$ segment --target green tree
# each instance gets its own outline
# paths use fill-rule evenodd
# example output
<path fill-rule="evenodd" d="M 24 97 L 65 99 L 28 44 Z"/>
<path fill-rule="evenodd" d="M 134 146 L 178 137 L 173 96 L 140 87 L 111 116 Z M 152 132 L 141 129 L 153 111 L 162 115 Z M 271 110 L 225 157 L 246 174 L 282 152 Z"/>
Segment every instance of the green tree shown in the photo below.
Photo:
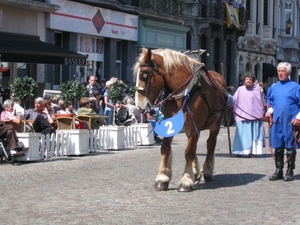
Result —
<path fill-rule="evenodd" d="M 73 80 L 69 80 L 71 81 L 67 81 L 61 84 L 60 89 L 61 92 L 60 97 L 64 102 L 68 103 L 68 102 L 73 104 L 78 101 L 83 97 L 88 96 L 88 92 L 86 87 L 85 87 L 77 81 Z"/>
<path fill-rule="evenodd" d="M 124 101 L 123 100 L 125 96 L 126 86 L 126 84 L 122 82 L 124 81 L 118 80 L 112 84 L 110 88 L 107 89 L 109 96 L 114 102 L 120 101 Z"/>
<path fill-rule="evenodd" d="M 23 103 L 25 108 L 27 101 L 36 97 L 38 89 L 38 85 L 36 81 L 31 77 L 26 76 L 24 77 L 19 77 L 15 79 L 11 85 L 11 89 L 13 94 L 14 94 L 14 99 L 20 99 Z"/>

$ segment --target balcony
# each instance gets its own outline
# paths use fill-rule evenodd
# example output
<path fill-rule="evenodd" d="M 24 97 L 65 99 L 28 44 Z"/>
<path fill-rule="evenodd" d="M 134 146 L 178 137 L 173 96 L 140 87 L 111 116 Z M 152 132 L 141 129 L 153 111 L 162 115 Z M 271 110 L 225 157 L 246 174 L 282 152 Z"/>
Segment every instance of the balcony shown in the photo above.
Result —
<path fill-rule="evenodd" d="M 200 0 L 136 0 L 73 0 L 73 1 L 111 9 L 136 14 L 143 16 L 151 17 L 161 20 L 181 21 L 188 17 L 192 20 L 197 20 L 202 19 L 211 20 L 212 23 L 216 23 L 220 25 L 225 24 L 225 8 L 224 4 L 220 1 L 216 0 L 212 1 Z M 248 22 L 245 10 L 239 10 L 239 17 L 241 26 L 241 30 L 246 31 L 248 26 Z"/>
<path fill-rule="evenodd" d="M 194 0 L 134 0 L 115 0 L 119 3 L 123 5 L 129 5 L 145 10 L 153 11 L 159 13 L 163 14 L 167 14 L 181 17 L 185 17 L 185 16 L 199 19 L 200 18 L 213 19 L 218 20 L 223 23 L 225 22 L 225 7 L 222 2 L 210 1 L 210 3 L 206 3 L 209 1 L 200 0 L 198 3 Z M 246 15 L 246 10 L 239 10 L 239 17 L 242 30 L 246 30 L 248 25 L 248 21 Z"/>

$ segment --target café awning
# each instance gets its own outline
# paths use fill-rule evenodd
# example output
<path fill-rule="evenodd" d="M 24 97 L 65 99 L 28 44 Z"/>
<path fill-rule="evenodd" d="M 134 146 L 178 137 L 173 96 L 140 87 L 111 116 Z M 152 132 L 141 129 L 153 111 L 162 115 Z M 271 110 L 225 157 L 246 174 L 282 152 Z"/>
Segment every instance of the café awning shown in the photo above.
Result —
<path fill-rule="evenodd" d="M 79 54 L 50 44 L 42 41 L 41 42 L 38 36 L 28 35 L 9 33 L 0 32 L 0 61 L 5 62 L 17 62 L 28 63 L 51 64 L 55 64 L 71 66 L 86 66 L 86 60 L 88 56 Z"/>

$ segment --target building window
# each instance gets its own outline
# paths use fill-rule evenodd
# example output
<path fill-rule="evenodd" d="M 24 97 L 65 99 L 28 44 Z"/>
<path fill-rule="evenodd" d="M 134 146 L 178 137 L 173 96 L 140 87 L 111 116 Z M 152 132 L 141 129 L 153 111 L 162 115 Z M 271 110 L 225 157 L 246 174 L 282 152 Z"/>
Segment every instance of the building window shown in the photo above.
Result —
<path fill-rule="evenodd" d="M 284 22 L 284 26 L 286 30 L 285 34 L 290 35 L 291 35 L 292 31 L 292 27 L 287 27 L 287 22 L 288 20 L 292 22 L 292 17 L 293 19 L 292 14 L 293 4 L 291 2 L 287 2 L 286 4 L 285 2 L 285 13 L 284 18 L 285 18 L 283 22 Z"/>
<path fill-rule="evenodd" d="M 248 0 L 247 2 L 246 0 L 246 4 L 247 18 L 248 20 L 252 20 L 253 19 L 252 14 L 251 3 L 252 2 Z"/>
<path fill-rule="evenodd" d="M 207 48 L 208 42 L 206 36 L 202 35 L 200 38 L 200 48 L 202 49 L 206 49 L 206 52 L 202 53 L 204 54 L 201 54 L 200 58 L 201 56 L 201 63 L 202 61 L 205 65 L 207 62 L 207 50 L 208 50 Z"/>
<path fill-rule="evenodd" d="M 220 41 L 216 38 L 215 37 L 214 44 L 214 59 L 213 63 L 214 65 L 214 69 L 216 72 L 220 72 L 219 65 L 220 67 Z"/>
<path fill-rule="evenodd" d="M 264 9 L 263 9 L 264 11 L 263 14 L 264 12 L 263 17 L 263 25 L 269 25 L 269 7 L 268 0 L 264 0 Z"/>
<path fill-rule="evenodd" d="M 121 41 L 117 41 L 116 44 L 117 44 L 116 53 L 116 76 L 118 79 L 122 79 L 121 68 L 122 68 L 121 64 L 122 60 L 122 43 Z"/>
<path fill-rule="evenodd" d="M 50 81 L 53 85 L 53 89 L 59 89 L 59 87 L 63 80 L 62 75 L 62 66 L 60 65 L 53 65 L 53 67 L 54 67 L 52 80 Z M 63 47 L 63 34 L 59 32 L 54 32 L 54 45 L 61 48 Z"/>
<path fill-rule="evenodd" d="M 83 35 L 77 35 L 77 52 L 84 55 L 88 54 L 87 64 L 86 66 L 78 67 L 76 70 L 76 74 L 73 76 L 82 83 L 82 82 L 86 82 L 87 78 L 91 75 L 95 75 L 96 77 L 97 82 L 98 82 L 102 79 L 104 79 L 103 71 L 104 63 L 103 65 L 104 59 L 104 51 L 105 51 L 104 47 L 105 39 L 100 37 L 87 36 Z"/>
<path fill-rule="evenodd" d="M 261 0 L 257 0 L 256 5 L 256 32 L 257 36 L 259 33 L 259 29 L 261 24 L 260 21 L 260 17 L 258 12 L 261 12 L 261 10 L 259 6 L 259 4 Z"/>

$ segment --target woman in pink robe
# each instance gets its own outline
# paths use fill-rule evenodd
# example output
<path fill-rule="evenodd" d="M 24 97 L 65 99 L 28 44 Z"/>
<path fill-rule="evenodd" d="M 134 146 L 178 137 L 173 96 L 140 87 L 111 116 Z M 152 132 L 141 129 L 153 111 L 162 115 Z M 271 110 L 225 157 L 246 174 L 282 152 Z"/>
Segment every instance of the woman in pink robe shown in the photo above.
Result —
<path fill-rule="evenodd" d="M 244 78 L 244 85 L 238 88 L 234 95 L 233 102 L 233 108 L 235 112 L 236 127 L 236 131 L 234 139 L 233 148 L 233 156 L 247 155 L 251 157 L 255 155 L 261 155 L 263 150 L 264 140 L 264 135 L 263 124 L 262 119 L 265 113 L 261 91 L 259 86 L 255 84 L 255 76 L 249 73 L 247 73 Z"/>

